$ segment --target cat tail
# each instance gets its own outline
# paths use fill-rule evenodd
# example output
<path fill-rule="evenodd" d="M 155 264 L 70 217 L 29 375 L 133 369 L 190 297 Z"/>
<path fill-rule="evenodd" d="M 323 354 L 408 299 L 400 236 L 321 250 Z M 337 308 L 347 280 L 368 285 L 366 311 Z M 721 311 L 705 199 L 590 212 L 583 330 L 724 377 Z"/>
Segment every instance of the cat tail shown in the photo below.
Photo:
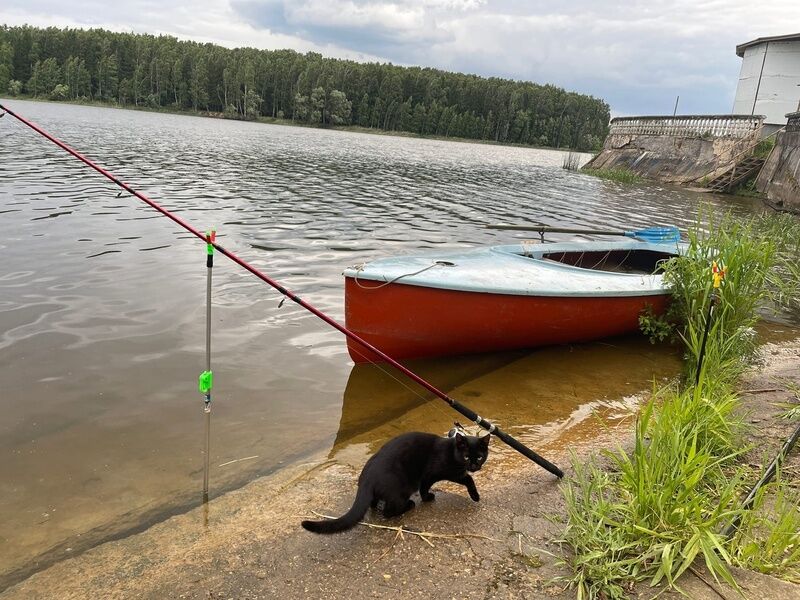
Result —
<path fill-rule="evenodd" d="M 322 534 L 328 534 L 335 533 L 347 530 L 353 527 L 362 519 L 370 505 L 372 498 L 372 492 L 364 487 L 359 486 L 353 505 L 344 515 L 336 519 L 315 521 L 305 520 L 301 522 L 302 527 L 311 532 Z"/>

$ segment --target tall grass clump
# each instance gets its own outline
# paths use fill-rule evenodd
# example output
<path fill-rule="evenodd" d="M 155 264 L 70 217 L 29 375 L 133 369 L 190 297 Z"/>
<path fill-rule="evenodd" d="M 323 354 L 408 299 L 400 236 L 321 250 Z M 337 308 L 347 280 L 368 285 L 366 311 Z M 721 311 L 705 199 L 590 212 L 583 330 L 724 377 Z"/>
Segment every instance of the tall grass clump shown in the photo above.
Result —
<path fill-rule="evenodd" d="M 562 161 L 562 168 L 569 171 L 578 171 L 580 167 L 580 154 L 571 151 L 563 156 Z"/>
<path fill-rule="evenodd" d="M 742 514 L 742 520 L 730 545 L 734 562 L 740 566 L 759 572 L 774 575 L 800 584 L 800 493 L 796 488 L 792 487 L 778 475 L 775 481 L 762 487 L 757 491 L 752 509 Z"/>
<path fill-rule="evenodd" d="M 800 512 L 794 504 L 798 495 L 783 486 L 762 493 L 756 500 L 760 515 L 742 510 L 740 496 L 753 474 L 738 460 L 747 449 L 742 442 L 744 427 L 734 385 L 758 352 L 753 328 L 763 310 L 796 301 L 800 284 L 800 221 L 781 215 L 744 220 L 726 218 L 706 229 L 698 227 L 690 232 L 686 254 L 665 264 L 663 273 L 672 290 L 673 300 L 666 327 L 670 327 L 686 347 L 686 378 L 654 391 L 637 418 L 633 448 L 604 453 L 609 469 L 574 463 L 576 474 L 564 487 L 568 518 L 564 539 L 571 551 L 567 561 L 574 571 L 571 580 L 581 598 L 621 598 L 638 581 L 677 587 L 677 579 L 700 558 L 714 577 L 737 587 L 728 567 L 734 564 L 791 578 L 797 576 L 800 563 Z M 701 372 L 695 373 L 712 294 L 711 262 L 727 269 L 723 284 L 718 291 Z M 731 541 L 720 532 L 735 518 L 741 519 L 742 527 Z"/>
<path fill-rule="evenodd" d="M 715 262 L 726 271 L 723 283 L 717 292 L 717 301 L 711 322 L 703 367 L 716 378 L 732 384 L 755 358 L 757 346 L 754 328 L 764 312 L 786 307 L 796 303 L 800 294 L 800 222 L 789 215 L 769 215 L 746 220 L 737 220 L 729 215 L 706 231 L 696 227 L 688 232 L 688 247 L 685 254 L 666 263 L 664 267 L 665 280 L 672 290 L 672 302 L 668 317 L 686 348 L 687 381 L 694 381 L 712 293 L 710 265 Z"/>
<path fill-rule="evenodd" d="M 757 144 L 753 150 L 753 157 L 767 159 L 775 145 L 775 136 L 767 139 L 762 140 Z"/>
<path fill-rule="evenodd" d="M 621 168 L 584 168 L 580 170 L 584 173 L 600 178 L 627 184 L 643 182 L 645 179 L 629 169 L 620 167 Z"/>
<path fill-rule="evenodd" d="M 674 387 L 655 394 L 642 410 L 637 421 L 634 449 L 628 453 L 622 450 L 605 453 L 613 467 L 607 473 L 592 465 L 574 465 L 577 475 L 564 486 L 569 521 L 563 539 L 571 548 L 572 583 L 577 589 L 579 598 L 622 598 L 626 589 L 636 582 L 647 581 L 654 585 L 664 581 L 671 587 L 699 555 L 713 574 L 735 586 L 728 567 L 731 563 L 721 531 L 732 517 L 743 477 L 733 464 L 742 451 L 737 442 L 742 422 L 733 413 L 737 401 L 731 393 L 713 397 L 701 387 L 680 391 Z"/>

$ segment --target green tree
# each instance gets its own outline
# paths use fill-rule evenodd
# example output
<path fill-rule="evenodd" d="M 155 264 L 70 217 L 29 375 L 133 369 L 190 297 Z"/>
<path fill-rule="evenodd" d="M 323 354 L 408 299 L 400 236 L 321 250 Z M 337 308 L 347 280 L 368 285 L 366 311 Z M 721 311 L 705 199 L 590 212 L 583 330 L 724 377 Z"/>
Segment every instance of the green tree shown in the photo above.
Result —
<path fill-rule="evenodd" d="M 23 86 L 21 81 L 12 79 L 9 83 L 7 88 L 8 92 L 11 96 L 17 96 L 22 93 Z"/>
<path fill-rule="evenodd" d="M 427 116 L 427 112 L 424 103 L 418 103 L 414 108 L 411 121 L 411 126 L 410 131 L 420 134 L 424 134 Z"/>
<path fill-rule="evenodd" d="M 307 121 L 309 116 L 310 108 L 308 97 L 297 93 L 294 98 L 293 115 L 293 120 Z"/>
<path fill-rule="evenodd" d="M 345 93 L 339 90 L 332 90 L 327 96 L 325 107 L 325 112 L 329 123 L 335 125 L 349 123 L 351 114 L 352 106 L 351 102 L 347 98 Z"/>
<path fill-rule="evenodd" d="M 323 113 L 326 101 L 326 94 L 324 88 L 320 87 L 317 87 L 312 90 L 309 101 L 309 111 L 308 120 L 312 123 L 323 123 Z"/>
<path fill-rule="evenodd" d="M 262 100 L 260 96 L 252 89 L 248 89 L 244 96 L 244 117 L 247 119 L 256 119 L 260 114 L 260 107 Z"/>
<path fill-rule="evenodd" d="M 70 97 L 74 99 L 91 96 L 91 79 L 83 58 L 78 58 L 71 56 L 66 59 L 63 70 L 63 78 L 70 91 Z"/>
<path fill-rule="evenodd" d="M 115 101 L 118 95 L 118 72 L 117 59 L 115 54 L 110 53 L 110 50 L 104 50 L 97 64 L 96 71 L 96 95 L 100 100 Z"/>
<path fill-rule="evenodd" d="M 584 149 L 595 148 L 608 132 L 609 108 L 604 101 L 549 85 L 447 72 L 436 69 L 330 59 L 316 53 L 303 54 L 290 50 L 231 49 L 168 37 L 92 30 L 0 26 L 0 91 L 8 88 L 12 79 L 24 82 L 26 91 L 38 96 L 48 96 L 59 83 L 68 86 L 71 98 L 89 97 L 108 102 L 143 104 L 222 112 L 235 118 L 254 118 L 257 114 L 286 115 L 293 119 L 321 125 L 351 123 L 380 129 L 410 131 L 425 135 L 454 136 L 543 145 L 561 145 Z"/>
<path fill-rule="evenodd" d="M 0 45 L 0 90 L 7 90 L 12 79 L 13 73 L 13 59 L 14 53 L 13 48 L 9 42 L 2 42 Z"/>
<path fill-rule="evenodd" d="M 202 105 L 207 111 L 209 102 L 208 89 L 209 80 L 208 73 L 208 61 L 205 55 L 200 54 L 194 57 L 190 71 L 190 77 L 189 94 L 192 106 L 196 112 Z"/>
<path fill-rule="evenodd" d="M 51 57 L 43 61 L 37 61 L 34 66 L 32 75 L 27 85 L 28 91 L 35 97 L 49 94 L 60 81 L 62 74 L 61 69 L 58 65 L 56 59 Z"/>
<path fill-rule="evenodd" d="M 70 86 L 63 84 L 56 84 L 53 89 L 49 94 L 49 98 L 53 100 L 63 100 L 67 99 L 70 95 Z"/>

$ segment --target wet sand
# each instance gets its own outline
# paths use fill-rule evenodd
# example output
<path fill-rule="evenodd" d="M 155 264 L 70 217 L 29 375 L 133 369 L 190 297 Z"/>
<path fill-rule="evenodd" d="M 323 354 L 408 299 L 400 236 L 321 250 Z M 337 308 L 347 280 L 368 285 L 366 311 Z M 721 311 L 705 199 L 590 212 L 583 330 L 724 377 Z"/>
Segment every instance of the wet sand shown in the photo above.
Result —
<path fill-rule="evenodd" d="M 141 533 L 98 546 L 74 558 L 56 564 L 1 594 L 2 600 L 48 598 L 338 598 L 349 597 L 520 598 L 575 597 L 553 578 L 567 573 L 557 560 L 562 551 L 557 542 L 563 527 L 563 500 L 558 480 L 526 460 L 502 449 L 495 439 L 487 467 L 474 477 L 483 498 L 474 504 L 459 486 L 438 483 L 436 501 L 419 506 L 402 518 L 391 521 L 368 515 L 370 522 L 447 536 L 424 539 L 412 534 L 360 526 L 344 534 L 318 537 L 299 528 L 299 521 L 317 511 L 338 516 L 350 505 L 359 468 L 381 440 L 419 421 L 421 410 L 430 419 L 431 403 L 423 403 L 389 423 L 361 433 L 302 464 L 278 472 L 213 500 L 209 505 L 166 520 Z M 778 418 L 778 403 L 792 401 L 791 381 L 800 385 L 800 340 L 764 346 L 765 366 L 744 381 L 743 390 L 777 389 L 743 396 L 760 452 L 775 451 L 794 425 Z M 620 397 L 597 413 L 606 417 L 577 419 L 573 425 L 551 435 L 536 448 L 568 471 L 570 450 L 581 460 L 600 449 L 630 443 L 637 399 Z M 737 572 L 747 597 L 800 598 L 800 587 L 761 575 Z M 522 359 L 459 387 L 454 392 L 465 397 L 527 365 Z M 713 578 L 690 575 L 680 583 L 691 598 L 720 598 L 708 584 Z M 656 592 L 645 585 L 632 596 L 651 597 Z M 736 596 L 731 590 L 718 590 L 728 599 Z M 800 464 L 796 453 L 788 466 Z"/>

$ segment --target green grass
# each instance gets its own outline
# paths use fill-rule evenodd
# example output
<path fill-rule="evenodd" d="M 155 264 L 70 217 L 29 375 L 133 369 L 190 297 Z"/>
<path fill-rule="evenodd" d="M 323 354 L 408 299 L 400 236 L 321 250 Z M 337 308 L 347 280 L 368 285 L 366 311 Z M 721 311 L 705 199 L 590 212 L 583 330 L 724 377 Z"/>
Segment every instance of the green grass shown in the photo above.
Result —
<path fill-rule="evenodd" d="M 604 179 L 627 184 L 644 182 L 646 180 L 627 168 L 613 168 L 609 169 L 597 168 L 583 168 L 580 172 Z"/>
<path fill-rule="evenodd" d="M 733 559 L 736 564 L 763 573 L 774 575 L 800 584 L 800 492 L 786 484 L 779 474 L 776 480 L 760 489 L 757 493 L 752 510 L 748 511 L 742 515 L 742 521 L 731 544 L 733 551 Z"/>
<path fill-rule="evenodd" d="M 734 466 L 735 459 L 744 451 L 737 444 L 742 421 L 732 416 L 738 400 L 730 393 L 715 397 L 701 387 L 682 391 L 671 389 L 655 394 L 643 409 L 637 421 L 635 447 L 629 454 L 621 450 L 607 453 L 613 467 L 606 473 L 594 465 L 575 465 L 576 476 L 564 486 L 569 519 L 564 540 L 571 548 L 572 583 L 577 589 L 579 598 L 622 598 L 626 589 L 636 582 L 647 581 L 654 585 L 663 581 L 672 587 L 697 556 L 701 557 L 716 576 L 735 586 L 729 570 L 732 561 L 720 532 L 733 516 L 744 477 Z"/>
<path fill-rule="evenodd" d="M 747 220 L 725 217 L 705 230 L 697 227 L 688 232 L 688 247 L 685 255 L 670 261 L 663 266 L 665 280 L 672 288 L 672 303 L 668 314 L 661 319 L 645 313 L 640 318 L 643 331 L 659 342 L 675 335 L 684 343 L 686 350 L 687 381 L 693 381 L 706 322 L 712 289 L 711 266 L 714 261 L 727 270 L 724 281 L 717 293 L 718 303 L 714 310 L 703 367 L 715 377 L 733 383 L 756 358 L 757 346 L 754 329 L 764 312 L 797 306 L 800 295 L 800 221 L 790 215 L 772 214 Z"/>
<path fill-rule="evenodd" d="M 739 185 L 730 193 L 737 196 L 756 198 L 764 198 L 763 194 L 756 189 L 756 178 L 754 177 Z"/>
<path fill-rule="evenodd" d="M 753 151 L 753 156 L 758 158 L 762 158 L 766 159 L 774 147 L 775 143 L 775 138 L 774 136 L 767 139 L 760 141 L 755 147 Z"/>
<path fill-rule="evenodd" d="M 741 510 L 741 493 L 759 477 L 738 459 L 747 450 L 736 385 L 744 370 L 758 358 L 753 328 L 765 308 L 796 303 L 800 284 L 800 221 L 783 214 L 742 221 L 730 218 L 690 232 L 687 255 L 665 264 L 665 275 L 674 293 L 671 313 L 662 321 L 651 315 L 643 318 L 654 336 L 665 337 L 669 331 L 683 342 L 686 350 L 685 378 L 654 392 L 638 416 L 633 449 L 603 453 L 610 467 L 604 470 L 592 462 L 582 465 L 573 460 L 576 474 L 564 487 L 568 518 L 564 539 L 570 550 L 571 582 L 580 598 L 622 598 L 634 583 L 646 581 L 678 588 L 678 580 L 696 558 L 702 560 L 714 577 L 737 587 L 730 573 L 731 564 L 796 580 L 800 575 L 800 512 L 797 508 L 798 494 L 781 480 L 761 490 L 752 511 Z M 711 262 L 716 260 L 728 268 L 712 318 L 702 371 L 696 386 L 696 367 L 712 293 Z M 730 541 L 719 533 L 736 517 L 741 517 L 741 527 Z"/>

